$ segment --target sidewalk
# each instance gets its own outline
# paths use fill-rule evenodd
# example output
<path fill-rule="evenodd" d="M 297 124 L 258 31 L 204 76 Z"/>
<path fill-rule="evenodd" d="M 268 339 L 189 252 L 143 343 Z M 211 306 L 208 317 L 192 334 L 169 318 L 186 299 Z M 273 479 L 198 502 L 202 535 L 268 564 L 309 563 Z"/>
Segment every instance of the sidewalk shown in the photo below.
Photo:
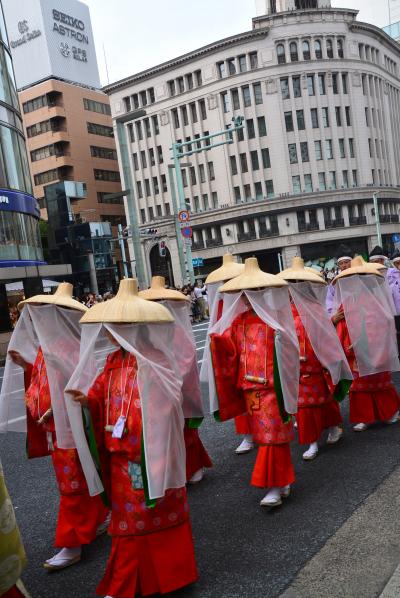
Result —
<path fill-rule="evenodd" d="M 400 519 L 399 515 L 400 501 L 400 466 L 398 466 L 326 543 L 322 548 L 299 572 L 290 586 L 281 594 L 280 598 L 400 598 Z"/>

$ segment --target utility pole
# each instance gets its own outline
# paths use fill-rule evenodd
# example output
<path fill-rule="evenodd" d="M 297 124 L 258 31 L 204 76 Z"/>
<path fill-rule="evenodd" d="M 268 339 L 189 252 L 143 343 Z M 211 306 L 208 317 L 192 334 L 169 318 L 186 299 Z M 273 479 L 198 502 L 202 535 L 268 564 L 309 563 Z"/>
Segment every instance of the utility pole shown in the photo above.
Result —
<path fill-rule="evenodd" d="M 122 226 L 121 224 L 118 224 L 118 240 L 120 248 L 121 255 L 123 266 L 124 273 L 124 277 L 127 278 L 129 277 L 128 267 L 127 266 L 125 248 L 125 244 Z"/>
<path fill-rule="evenodd" d="M 185 260 L 185 255 L 183 243 L 183 239 L 181 234 L 181 230 L 178 218 L 178 213 L 179 211 L 177 203 L 176 191 L 173 170 L 174 172 L 175 166 L 171 163 L 168 167 L 170 190 L 174 219 L 175 232 L 176 236 L 181 273 L 182 280 L 182 284 L 184 284 L 187 277 L 187 270 Z M 183 164 L 180 165 L 183 167 Z"/>
<path fill-rule="evenodd" d="M 194 154 L 205 152 L 220 146 L 228 145 L 233 143 L 233 132 L 244 128 L 243 122 L 245 117 L 240 116 L 232 118 L 233 126 L 230 126 L 222 131 L 186 141 L 181 143 L 173 143 L 171 148 L 173 164 L 169 166 L 174 169 L 178 194 L 179 212 L 188 208 L 185 201 L 185 193 L 184 189 L 181 169 L 183 165 L 181 163 L 182 158 L 188 157 Z M 195 281 L 191 248 L 191 245 L 186 244 L 186 266 L 182 269 L 182 259 L 180 254 L 181 271 L 183 280 L 186 275 L 186 268 L 192 285 Z M 175 228 L 177 236 L 178 251 L 184 251 L 179 249 L 180 243 L 182 243 L 180 226 L 175 221 Z M 224 139 L 216 143 L 209 142 L 217 137 L 221 137 Z M 176 193 L 173 185 L 171 189 L 172 202 L 174 200 L 172 193 Z M 170 183 L 172 178 L 170 174 Z"/>
<path fill-rule="evenodd" d="M 373 193 L 373 201 L 375 214 L 376 228 L 378 243 L 378 245 L 382 247 L 382 237 L 381 233 L 380 220 L 378 204 L 378 195 L 375 191 L 375 193 Z"/>

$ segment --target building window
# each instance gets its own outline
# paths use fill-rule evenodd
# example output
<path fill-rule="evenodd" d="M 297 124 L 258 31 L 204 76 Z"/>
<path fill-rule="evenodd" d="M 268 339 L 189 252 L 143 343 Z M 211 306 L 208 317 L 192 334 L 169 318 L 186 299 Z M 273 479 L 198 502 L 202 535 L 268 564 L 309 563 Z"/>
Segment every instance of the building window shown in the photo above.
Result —
<path fill-rule="evenodd" d="M 304 177 L 304 188 L 305 192 L 312 192 L 313 190 L 312 178 L 311 174 L 305 174 Z"/>
<path fill-rule="evenodd" d="M 148 209 L 149 211 L 149 220 L 152 221 L 154 220 L 154 212 L 153 207 L 150 206 Z"/>
<path fill-rule="evenodd" d="M 208 194 L 203 194 L 202 199 L 203 197 L 203 202 L 204 210 L 209 210 L 209 205 Z"/>
<path fill-rule="evenodd" d="M 143 225 L 146 221 L 146 214 L 145 209 L 142 208 L 140 211 L 141 215 L 141 222 Z"/>
<path fill-rule="evenodd" d="M 203 100 L 199 100 L 199 104 L 201 119 L 204 120 L 208 117 L 207 116 L 206 105 L 205 100 L 201 99 Z"/>
<path fill-rule="evenodd" d="M 139 170 L 139 164 L 138 157 L 137 153 L 133 153 L 132 156 L 134 168 L 135 171 Z"/>
<path fill-rule="evenodd" d="M 301 193 L 301 182 L 299 174 L 298 175 L 292 176 L 292 181 L 293 193 Z"/>
<path fill-rule="evenodd" d="M 289 83 L 289 79 L 287 78 L 284 78 L 280 79 L 282 97 L 284 100 L 290 98 Z"/>
<path fill-rule="evenodd" d="M 266 169 L 271 167 L 270 157 L 269 150 L 268 148 L 264 148 L 262 149 L 261 150 L 262 158 L 263 168 Z"/>
<path fill-rule="evenodd" d="M 347 126 L 351 126 L 351 117 L 350 106 L 346 106 L 345 109 L 346 120 L 346 124 Z"/>
<path fill-rule="evenodd" d="M 181 117 L 183 125 L 186 126 L 189 124 L 188 119 L 187 109 L 186 106 L 182 106 L 180 109 L 181 113 Z"/>
<path fill-rule="evenodd" d="M 143 140 L 143 136 L 142 125 L 141 121 L 137 121 L 136 124 L 136 130 L 137 136 L 139 140 Z"/>
<path fill-rule="evenodd" d="M 301 142 L 300 144 L 301 156 L 302 162 L 309 162 L 309 158 L 308 143 L 306 142 Z"/>
<path fill-rule="evenodd" d="M 225 92 L 221 93 L 221 96 L 223 111 L 225 113 L 229 112 L 230 108 L 230 105 L 229 96 L 228 92 Z"/>
<path fill-rule="evenodd" d="M 83 98 L 84 109 L 86 110 L 104 114 L 109 115 L 111 115 L 111 112 L 110 105 L 108 104 L 92 100 L 85 98 Z"/>
<path fill-rule="evenodd" d="M 136 186 L 137 186 L 137 190 L 138 198 L 143 198 L 142 184 L 141 181 L 137 181 Z"/>
<path fill-rule="evenodd" d="M 294 164 L 298 163 L 297 149 L 295 143 L 288 145 L 289 156 L 290 164 Z"/>
<path fill-rule="evenodd" d="M 154 149 L 152 148 L 150 148 L 149 151 L 149 162 L 151 166 L 155 166 L 156 162 L 155 161 Z"/>
<path fill-rule="evenodd" d="M 348 171 L 343 169 L 342 174 L 343 187 L 348 188 L 349 186 L 349 184 Z"/>
<path fill-rule="evenodd" d="M 47 99 L 46 95 L 43 95 L 23 103 L 22 105 L 23 111 L 24 113 L 28 113 L 34 111 L 35 111 L 43 107 L 47 106 Z"/>
<path fill-rule="evenodd" d="M 240 187 L 234 187 L 235 204 L 240 203 L 241 203 L 241 196 Z"/>
<path fill-rule="evenodd" d="M 149 99 L 149 103 L 154 103 L 155 101 L 155 99 L 154 88 L 150 88 L 146 91 L 148 91 Z"/>
<path fill-rule="evenodd" d="M 255 104 L 258 105 L 263 103 L 262 90 L 261 83 L 255 83 L 254 85 L 253 83 L 253 87 L 255 102 Z"/>
<path fill-rule="evenodd" d="M 214 209 L 218 209 L 218 196 L 216 191 L 212 192 L 212 208 Z"/>
<path fill-rule="evenodd" d="M 199 164 L 199 178 L 201 183 L 205 183 L 206 182 L 205 169 L 204 164 Z M 235 166 L 236 164 L 236 159 L 234 155 L 233 158 L 235 158 Z"/>
<path fill-rule="evenodd" d="M 161 164 L 163 163 L 163 155 L 162 146 L 157 146 L 157 153 L 158 163 Z"/>
<path fill-rule="evenodd" d="M 254 120 L 252 119 L 247 119 L 246 122 L 247 131 L 248 139 L 252 139 L 255 138 L 255 133 Z"/>
<path fill-rule="evenodd" d="M 289 112 L 285 112 L 284 114 L 286 130 L 288 132 L 292 132 L 294 129 L 292 112 L 291 111 Z"/>
<path fill-rule="evenodd" d="M 310 60 L 311 56 L 310 51 L 310 45 L 308 41 L 303 41 L 302 44 L 303 60 Z"/>
<path fill-rule="evenodd" d="M 292 77 L 293 95 L 295 98 L 300 97 L 301 97 L 301 81 L 299 76 L 294 76 Z"/>
<path fill-rule="evenodd" d="M 251 70 L 257 69 L 258 67 L 258 57 L 257 52 L 253 52 L 249 53 L 250 66 Z"/>
<path fill-rule="evenodd" d="M 331 39 L 327 39 L 326 41 L 327 57 L 329 58 L 333 58 L 333 44 Z"/>
<path fill-rule="evenodd" d="M 242 87 L 242 92 L 243 96 L 244 106 L 247 107 L 251 106 L 251 97 L 250 90 L 249 86 L 246 86 Z"/>
<path fill-rule="evenodd" d="M 131 110 L 131 99 L 128 95 L 127 97 L 124 97 L 123 100 L 125 111 L 126 112 L 130 112 Z"/>
<path fill-rule="evenodd" d="M 110 182 L 120 182 L 120 175 L 118 171 L 114 171 L 99 169 L 94 169 L 94 176 L 95 180 L 105 181 Z"/>
<path fill-rule="evenodd" d="M 267 135 L 267 131 L 265 117 L 263 116 L 257 118 L 258 129 L 259 135 L 260 137 L 265 136 Z"/>
<path fill-rule="evenodd" d="M 330 171 L 329 176 L 330 180 L 329 187 L 330 185 L 330 189 L 335 189 L 337 188 L 336 177 L 336 172 L 334 171 Z"/>
<path fill-rule="evenodd" d="M 132 123 L 129 123 L 127 126 L 129 138 L 130 142 L 132 143 L 135 141 L 135 137 L 133 125 Z"/>
<path fill-rule="evenodd" d="M 307 83 L 308 95 L 310 96 L 314 96 L 315 94 L 314 79 L 314 75 L 307 75 Z"/>
<path fill-rule="evenodd" d="M 251 162 L 253 172 L 254 171 L 259 170 L 259 163 L 258 152 L 255 150 L 250 152 Z"/>
<path fill-rule="evenodd" d="M 274 197 L 274 191 L 273 180 L 267 180 L 265 181 L 266 187 L 267 197 L 269 198 Z"/>
<path fill-rule="evenodd" d="M 257 201 L 259 201 L 263 199 L 264 198 L 263 194 L 262 183 L 260 182 L 255 182 L 255 196 Z"/>
<path fill-rule="evenodd" d="M 340 158 L 344 158 L 346 157 L 345 152 L 345 142 L 344 138 L 339 138 L 339 150 Z"/>
<path fill-rule="evenodd" d="M 319 127 L 318 110 L 317 108 L 312 108 L 311 111 L 311 118 L 312 126 L 313 128 L 317 128 Z"/>
<path fill-rule="evenodd" d="M 187 89 L 189 90 L 193 89 L 193 75 L 194 74 L 190 73 L 185 76 L 186 80 Z"/>
<path fill-rule="evenodd" d="M 236 65 L 235 58 L 231 58 L 227 60 L 228 69 L 229 75 L 235 75 L 236 73 Z"/>
<path fill-rule="evenodd" d="M 174 128 L 179 128 L 180 126 L 178 111 L 177 109 L 173 109 L 172 111 L 172 115 L 173 119 Z"/>
<path fill-rule="evenodd" d="M 55 180 L 59 179 L 58 173 L 58 169 L 53 169 L 48 171 L 47 171 L 34 175 L 34 183 L 36 186 L 39 185 L 43 185 Z"/>
<path fill-rule="evenodd" d="M 325 191 L 326 189 L 326 179 L 324 171 L 317 174 L 319 175 L 318 176 L 319 190 L 321 191 Z"/>
<path fill-rule="evenodd" d="M 325 82 L 325 75 L 320 73 L 319 75 L 318 73 L 318 82 L 319 94 L 322 95 L 326 95 Z"/>
<path fill-rule="evenodd" d="M 49 157 L 56 155 L 56 152 L 54 144 L 53 145 L 49 145 L 35 150 L 30 152 L 31 161 L 33 162 L 48 158 Z M 63 153 L 59 153 L 60 156 Z"/>
<path fill-rule="evenodd" d="M 239 71 L 242 73 L 247 71 L 247 65 L 246 56 L 244 55 L 242 55 L 238 57 L 239 67 Z"/>
<path fill-rule="evenodd" d="M 291 42 L 289 48 L 290 52 L 290 56 L 291 62 L 297 62 L 298 60 L 298 52 L 297 43 L 295 42 Z"/>
<path fill-rule="evenodd" d="M 162 175 L 161 176 L 162 190 L 163 192 L 167 192 L 168 191 L 166 175 L 164 174 Z M 165 204 L 168 205 L 169 208 L 169 204 Z M 169 213 L 169 211 L 166 212 Z"/>
<path fill-rule="evenodd" d="M 194 72 L 194 74 L 195 78 L 197 87 L 200 87 L 202 84 L 202 75 L 201 70 L 198 70 Z"/>
<path fill-rule="evenodd" d="M 225 64 L 222 60 L 221 62 L 217 63 L 217 67 L 219 78 L 221 78 L 225 77 L 226 72 L 225 69 Z"/>
<path fill-rule="evenodd" d="M 143 91 L 139 92 L 140 101 L 142 106 L 146 106 L 147 104 L 147 96 L 146 91 Z"/>
<path fill-rule="evenodd" d="M 329 110 L 327 107 L 323 107 L 322 110 L 322 118 L 323 126 L 326 128 L 330 127 L 329 126 Z"/>
<path fill-rule="evenodd" d="M 100 147 L 94 146 L 90 146 L 91 156 L 94 157 L 106 159 L 117 160 L 117 153 L 115 149 Z"/>
<path fill-rule="evenodd" d="M 140 153 L 141 160 L 141 164 L 142 168 L 146 168 L 147 167 L 147 163 L 145 151 L 143 149 Z"/>
<path fill-rule="evenodd" d="M 337 41 L 337 49 L 339 59 L 344 57 L 343 44 L 343 40 L 339 39 Z"/>
<path fill-rule="evenodd" d="M 137 93 L 136 93 L 132 95 L 132 99 L 134 108 L 137 109 L 140 107 L 139 98 Z"/>
<path fill-rule="evenodd" d="M 332 141 L 333 140 L 329 139 L 325 141 L 325 145 L 326 157 L 328 159 L 333 159 L 333 150 Z"/>
<path fill-rule="evenodd" d="M 159 185 L 157 177 L 152 177 L 153 188 L 154 194 L 159 194 Z M 161 215 L 160 213 L 159 215 Z"/>
<path fill-rule="evenodd" d="M 238 172 L 237 167 L 236 156 L 230 156 L 230 161 L 231 175 L 233 176 L 237 174 Z"/>
<path fill-rule="evenodd" d="M 283 44 L 278 44 L 276 50 L 277 54 L 278 64 L 282 64 L 286 63 L 285 48 Z"/>
<path fill-rule="evenodd" d="M 248 172 L 247 158 L 246 153 L 241 153 L 239 157 L 240 158 L 241 172 L 244 173 Z"/>
<path fill-rule="evenodd" d="M 357 170 L 352 170 L 352 177 L 353 187 L 357 187 L 358 185 Z"/>
<path fill-rule="evenodd" d="M 160 131 L 159 128 L 158 117 L 159 116 L 155 115 L 151 117 L 153 126 L 153 129 L 154 135 L 158 135 Z"/>
<path fill-rule="evenodd" d="M 185 187 L 185 189 L 188 185 L 187 174 L 186 169 L 182 169 L 181 173 L 182 175 L 182 179 L 183 187 Z"/>
<path fill-rule="evenodd" d="M 208 170 L 209 180 L 215 180 L 215 174 L 213 162 L 208 162 L 207 164 Z"/>
<path fill-rule="evenodd" d="M 351 138 L 350 137 L 348 141 L 349 143 L 349 149 L 350 157 L 353 158 L 355 157 L 354 148 L 354 140 Z"/>
<path fill-rule="evenodd" d="M 314 45 L 315 51 L 315 55 L 316 59 L 322 59 L 322 48 L 321 41 L 319 40 L 315 40 Z"/>
<path fill-rule="evenodd" d="M 146 197 L 149 197 L 151 194 L 150 183 L 149 179 L 145 179 L 144 181 L 145 185 L 145 193 Z"/>
<path fill-rule="evenodd" d="M 145 118 L 143 121 L 145 133 L 147 138 L 150 138 L 151 136 L 151 131 L 150 122 L 148 118 Z"/>
<path fill-rule="evenodd" d="M 341 112 L 341 108 L 342 107 L 338 106 L 336 108 L 335 106 L 336 124 L 339 127 L 343 126 L 342 125 Z"/>
<path fill-rule="evenodd" d="M 304 130 L 305 128 L 305 121 L 304 116 L 304 112 L 301 108 L 301 110 L 296 110 L 297 126 L 299 131 L 300 130 Z"/>
<path fill-rule="evenodd" d="M 343 94 L 347 94 L 348 92 L 348 84 L 347 86 L 348 77 L 347 73 L 342 73 L 342 88 Z"/>
<path fill-rule="evenodd" d="M 322 144 L 320 140 L 314 142 L 315 154 L 317 162 L 318 160 L 323 160 L 322 151 Z"/>
<path fill-rule="evenodd" d="M 337 73 L 333 73 L 332 76 L 332 82 L 333 94 L 337 95 L 339 93 L 338 86 L 338 75 Z"/>
<path fill-rule="evenodd" d="M 239 93 L 237 89 L 232 89 L 231 91 L 231 95 L 233 107 L 234 110 L 239 110 L 240 108 L 240 104 Z"/>
<path fill-rule="evenodd" d="M 102 125 L 95 123 L 87 122 L 87 129 L 88 133 L 98 135 L 104 136 L 112 138 L 114 135 L 113 128 L 108 126 Z"/>
<path fill-rule="evenodd" d="M 57 130 L 57 126 L 55 125 L 54 124 L 52 128 L 52 124 L 50 120 L 46 120 L 48 121 L 42 121 L 26 128 L 27 136 L 29 138 L 34 137 L 43 133 L 47 132 L 51 130 Z"/>
<path fill-rule="evenodd" d="M 170 80 L 169 82 L 168 80 L 168 85 L 169 93 L 170 97 L 172 97 L 176 95 L 175 81 L 174 80 Z"/>

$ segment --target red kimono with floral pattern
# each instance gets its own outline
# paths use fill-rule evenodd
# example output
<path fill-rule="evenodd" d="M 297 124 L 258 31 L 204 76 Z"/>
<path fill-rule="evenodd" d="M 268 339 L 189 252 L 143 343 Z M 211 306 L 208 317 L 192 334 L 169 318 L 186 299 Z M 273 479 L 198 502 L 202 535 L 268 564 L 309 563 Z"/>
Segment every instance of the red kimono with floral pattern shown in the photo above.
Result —
<path fill-rule="evenodd" d="M 90 497 L 85 479 L 76 449 L 58 449 L 53 416 L 48 417 L 44 423 L 37 422 L 51 407 L 51 400 L 45 361 L 40 347 L 33 366 L 29 367 L 25 375 L 26 392 L 25 399 L 27 410 L 27 444 L 28 458 L 51 455 L 60 494 L 60 501 L 55 541 L 55 545 L 59 547 L 74 547 L 90 543 L 95 539 L 98 526 L 105 521 L 108 511 L 100 497 Z"/>
<path fill-rule="evenodd" d="M 368 424 L 377 421 L 388 421 L 398 411 L 400 403 L 398 394 L 393 383 L 391 373 L 385 372 L 364 376 L 360 376 L 356 359 L 349 333 L 346 321 L 347 320 L 343 319 L 337 324 L 336 329 L 350 366 L 354 379 L 349 392 L 350 410 L 350 422 L 355 424 L 360 423 L 364 423 Z M 384 342 L 383 338 L 380 342 Z"/>
<path fill-rule="evenodd" d="M 299 444 L 310 444 L 318 441 L 324 429 L 339 425 L 342 421 L 339 405 L 335 400 L 333 394 L 334 389 L 330 375 L 323 367 L 316 356 L 296 307 L 292 302 L 292 309 L 300 350 L 300 368 L 299 391 L 297 420 Z"/>
<path fill-rule="evenodd" d="M 283 423 L 274 386 L 274 342 L 275 332 L 258 317 L 253 310 L 248 310 L 238 316 L 222 335 L 211 335 L 211 351 L 221 420 L 225 420 L 245 412 L 248 414 L 250 429 L 254 442 L 260 445 L 252 478 L 252 484 L 261 487 L 278 487 L 288 485 L 294 481 L 294 473 L 290 453 L 290 443 L 293 438 L 293 422 Z M 253 379 L 264 379 L 264 383 Z"/>
<path fill-rule="evenodd" d="M 141 469 L 142 418 L 140 397 L 137 382 L 137 363 L 135 357 L 118 350 L 108 357 L 104 370 L 96 379 L 88 394 L 89 406 L 95 427 L 98 447 L 103 456 L 103 461 L 109 462 L 107 467 L 110 483 L 109 491 L 112 507 L 112 513 L 109 532 L 112 537 L 112 549 L 105 574 L 98 588 L 98 593 L 116 598 L 131 598 L 140 589 L 142 595 L 170 592 L 195 581 L 197 574 L 185 488 L 167 490 L 163 498 L 156 501 L 155 507 L 150 508 L 146 506 Z M 124 432 L 121 438 L 113 437 L 113 428 L 121 416 L 125 418 Z"/>

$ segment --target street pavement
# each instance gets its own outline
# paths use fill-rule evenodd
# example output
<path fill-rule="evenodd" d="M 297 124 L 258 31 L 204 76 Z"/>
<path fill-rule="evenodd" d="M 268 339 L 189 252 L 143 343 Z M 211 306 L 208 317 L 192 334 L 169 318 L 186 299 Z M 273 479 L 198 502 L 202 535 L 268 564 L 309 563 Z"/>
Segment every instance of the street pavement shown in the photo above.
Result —
<path fill-rule="evenodd" d="M 399 510 L 400 460 L 399 425 L 378 425 L 361 434 L 354 433 L 348 425 L 348 402 L 342 408 L 345 419 L 345 436 L 337 446 L 322 446 L 316 461 L 306 463 L 301 460 L 303 449 L 294 442 L 292 450 L 297 478 L 292 494 L 282 507 L 273 511 L 263 510 L 258 504 L 265 492 L 249 485 L 255 451 L 238 457 L 234 451 L 239 442 L 232 423 L 219 424 L 206 417 L 200 433 L 215 465 L 200 484 L 188 487 L 188 491 L 200 578 L 199 583 L 170 595 L 176 598 L 337 598 L 372 598 L 380 595 L 400 561 L 400 523 Z M 94 598 L 96 585 L 102 576 L 110 545 L 109 537 L 104 536 L 85 549 L 81 563 L 67 570 L 49 575 L 40 565 L 55 552 L 52 546 L 57 509 L 57 491 L 49 459 L 26 461 L 23 435 L 10 434 L 0 437 L 0 450 L 8 487 L 13 500 L 29 559 L 23 578 L 33 598 Z M 203 323 L 194 326 L 199 364 L 202 358 L 207 325 Z"/>

